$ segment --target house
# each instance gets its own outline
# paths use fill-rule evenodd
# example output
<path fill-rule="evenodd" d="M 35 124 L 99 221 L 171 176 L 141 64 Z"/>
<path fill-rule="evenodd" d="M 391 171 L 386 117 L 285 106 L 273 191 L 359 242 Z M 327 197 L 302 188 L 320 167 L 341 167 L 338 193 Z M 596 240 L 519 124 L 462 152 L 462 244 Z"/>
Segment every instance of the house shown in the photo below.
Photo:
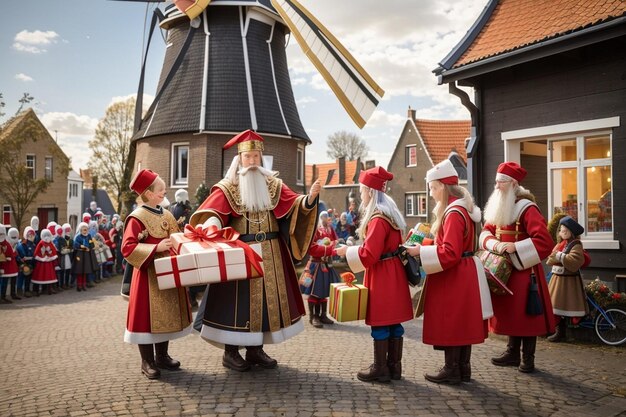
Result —
<path fill-rule="evenodd" d="M 360 200 L 358 179 L 360 171 L 374 166 L 374 161 L 367 161 L 364 167 L 360 160 L 348 161 L 343 157 L 331 163 L 315 164 L 305 166 L 305 180 L 306 188 L 309 189 L 312 183 L 319 178 L 322 183 L 322 188 L 320 192 L 320 199 L 325 205 L 326 209 L 335 209 L 340 213 L 348 209 L 350 199 Z"/>
<path fill-rule="evenodd" d="M 450 159 L 459 174 L 461 185 L 465 184 L 467 176 L 465 161 L 466 157 L 465 142 L 470 134 L 470 120 L 429 120 L 416 118 L 416 111 L 409 107 L 405 124 L 392 155 L 387 169 L 394 174 L 394 179 L 388 187 L 388 193 L 394 200 L 403 214 L 407 224 L 410 228 L 419 222 L 429 222 L 434 202 L 428 195 L 428 187 L 425 180 L 427 171 L 435 165 L 445 159 Z"/>
<path fill-rule="evenodd" d="M 50 181 L 46 190 L 37 194 L 36 197 L 22 214 L 21 224 L 17 224 L 16 213 L 12 209 L 16 203 L 8 200 L 6 195 L 0 194 L 0 204 L 3 214 L 3 223 L 17 227 L 22 231 L 24 227 L 28 225 L 32 216 L 38 216 L 40 227 L 44 227 L 51 221 L 64 223 L 67 218 L 67 200 L 69 159 L 64 153 L 37 116 L 31 107 L 5 123 L 0 134 L 0 142 L 5 144 L 15 138 L 19 141 L 16 157 L 25 164 L 33 179 L 40 179 L 44 178 Z M 7 179 L 12 173 L 0 172 L 0 176 Z"/>
<path fill-rule="evenodd" d="M 472 133 L 468 148 L 468 172 L 470 188 L 480 206 L 484 204 L 491 192 L 497 166 L 504 160 L 519 162 L 529 173 L 523 184 L 535 194 L 540 208 L 547 220 L 560 211 L 571 215 L 586 228 L 581 240 L 593 259 L 586 275 L 612 281 L 626 270 L 626 220 L 614 214 L 626 211 L 626 188 L 621 184 L 626 175 L 626 2 L 619 0 L 572 2 L 567 0 L 489 0 L 481 15 L 457 46 L 443 59 L 434 71 L 440 84 L 448 84 L 450 93 L 459 97 L 472 116 Z M 474 88 L 472 100 L 458 85 Z"/>
<path fill-rule="evenodd" d="M 92 201 L 94 201 L 97 203 L 97 207 L 102 211 L 104 215 L 111 216 L 116 213 L 116 211 L 110 198 L 108 194 L 105 189 L 99 189 L 95 190 L 86 188 L 82 190 L 83 205 L 81 215 L 82 220 L 82 213 L 86 212 L 87 209 Z"/>
<path fill-rule="evenodd" d="M 68 186 L 67 209 L 67 221 L 71 226 L 73 230 L 76 230 L 76 226 L 81 220 L 84 206 L 83 203 L 83 180 L 79 174 L 75 171 L 71 170 L 68 176 Z"/>

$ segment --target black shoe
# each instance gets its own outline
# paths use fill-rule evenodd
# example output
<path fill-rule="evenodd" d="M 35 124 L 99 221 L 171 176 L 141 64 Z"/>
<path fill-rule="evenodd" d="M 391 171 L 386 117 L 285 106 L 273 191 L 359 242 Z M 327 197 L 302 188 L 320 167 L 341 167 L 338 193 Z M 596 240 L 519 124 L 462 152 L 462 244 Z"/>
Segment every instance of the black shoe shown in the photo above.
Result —
<path fill-rule="evenodd" d="M 240 354 L 237 347 L 231 347 L 227 345 L 223 356 L 222 363 L 224 367 L 237 371 L 242 372 L 249 370 L 251 366 Z"/>
<path fill-rule="evenodd" d="M 149 379 L 159 379 L 161 375 L 160 371 L 156 366 L 154 362 L 151 362 L 146 360 L 142 360 L 142 364 L 141 369 L 143 374 Z"/>
<path fill-rule="evenodd" d="M 266 369 L 274 369 L 277 365 L 277 361 L 265 353 L 261 346 L 249 346 L 246 350 L 246 360 L 249 364 L 254 365 L 258 365 Z"/>

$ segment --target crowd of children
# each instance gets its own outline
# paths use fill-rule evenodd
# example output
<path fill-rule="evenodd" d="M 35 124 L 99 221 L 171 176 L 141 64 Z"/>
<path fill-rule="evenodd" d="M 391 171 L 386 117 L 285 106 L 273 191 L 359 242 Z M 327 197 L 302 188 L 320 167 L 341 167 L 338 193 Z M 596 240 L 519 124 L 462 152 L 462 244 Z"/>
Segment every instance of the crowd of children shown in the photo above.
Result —
<path fill-rule="evenodd" d="M 44 230 L 39 230 L 39 220 L 37 216 L 32 217 L 30 225 L 24 228 L 21 240 L 18 228 L 0 225 L 0 304 L 9 304 L 16 300 L 38 296 L 43 293 L 52 294 L 74 288 L 78 291 L 84 291 L 116 273 L 121 273 L 123 259 L 119 251 L 121 240 L 123 223 L 117 214 L 106 216 L 93 202 L 84 214 L 74 234 L 69 222 L 61 225 L 51 221 Z"/>

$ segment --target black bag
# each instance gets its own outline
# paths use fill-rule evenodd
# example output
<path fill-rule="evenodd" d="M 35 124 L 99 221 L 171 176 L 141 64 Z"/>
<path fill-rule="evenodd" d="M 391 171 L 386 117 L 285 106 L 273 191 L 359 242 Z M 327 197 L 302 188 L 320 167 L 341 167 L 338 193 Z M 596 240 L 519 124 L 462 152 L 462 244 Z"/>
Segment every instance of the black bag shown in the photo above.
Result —
<path fill-rule="evenodd" d="M 400 260 L 405 269 L 405 273 L 408 283 L 412 286 L 418 286 L 421 280 L 420 265 L 419 259 L 412 256 L 408 254 L 406 247 L 400 245 L 395 251 L 384 254 L 379 258 L 382 260 L 397 256 Z"/>

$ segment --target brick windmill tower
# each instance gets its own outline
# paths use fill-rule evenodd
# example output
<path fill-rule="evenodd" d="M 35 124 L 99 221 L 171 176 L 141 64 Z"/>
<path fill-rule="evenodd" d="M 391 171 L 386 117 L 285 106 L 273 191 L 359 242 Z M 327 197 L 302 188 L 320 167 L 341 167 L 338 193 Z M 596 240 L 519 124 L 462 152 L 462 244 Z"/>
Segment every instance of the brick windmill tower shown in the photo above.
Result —
<path fill-rule="evenodd" d="M 136 150 L 134 171 L 140 168 L 154 168 L 164 178 L 171 194 L 178 188 L 188 188 L 191 194 L 200 183 L 212 184 L 221 179 L 236 150 L 222 151 L 222 147 L 234 134 L 252 128 L 266 139 L 265 156 L 273 169 L 281 172 L 281 178 L 295 190 L 304 192 L 304 149 L 311 142 L 300 120 L 291 85 L 285 49 L 288 36 L 292 35 L 329 85 L 355 123 L 362 128 L 373 112 L 384 92 L 330 32 L 295 0 L 179 0 L 155 11 L 153 27 L 157 24 L 166 31 L 166 51 L 155 99 L 147 113 L 136 117 L 136 132 L 133 139 Z M 143 90 L 143 68 L 136 108 L 140 109 Z M 155 2 L 150 0 L 130 0 L 134 1 Z"/>

